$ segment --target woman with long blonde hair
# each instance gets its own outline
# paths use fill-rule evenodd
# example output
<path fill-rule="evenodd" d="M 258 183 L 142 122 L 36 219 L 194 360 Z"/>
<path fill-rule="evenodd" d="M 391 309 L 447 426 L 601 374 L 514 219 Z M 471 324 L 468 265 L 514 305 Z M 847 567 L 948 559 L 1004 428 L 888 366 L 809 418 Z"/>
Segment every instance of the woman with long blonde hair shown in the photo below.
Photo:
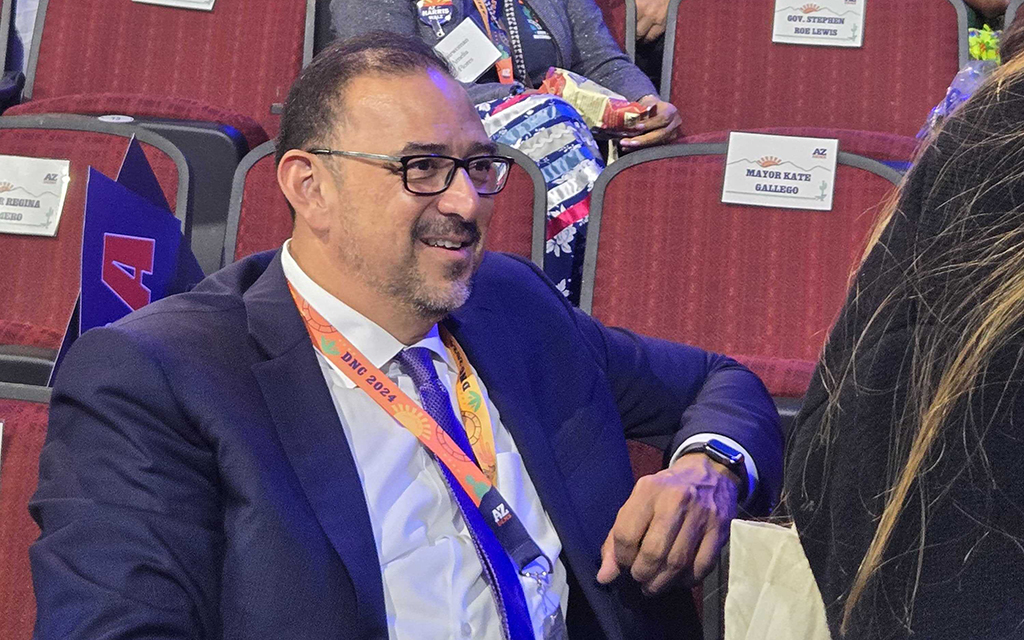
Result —
<path fill-rule="evenodd" d="M 793 433 L 786 467 L 787 502 L 826 605 L 830 629 L 835 640 L 909 638 L 927 640 L 1024 638 L 1024 60 L 1019 56 L 1005 65 L 936 133 L 908 176 L 873 239 L 827 345 Z"/>

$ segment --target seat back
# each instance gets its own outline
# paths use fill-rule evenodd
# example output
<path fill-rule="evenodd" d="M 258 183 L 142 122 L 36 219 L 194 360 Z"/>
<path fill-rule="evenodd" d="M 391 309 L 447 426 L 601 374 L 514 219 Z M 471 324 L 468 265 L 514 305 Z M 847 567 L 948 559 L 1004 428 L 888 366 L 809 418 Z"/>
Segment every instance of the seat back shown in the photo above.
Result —
<path fill-rule="evenodd" d="M 292 223 L 285 199 L 277 183 L 274 156 L 274 141 L 259 146 L 247 155 L 240 164 L 235 174 L 228 219 L 224 253 L 225 261 L 233 261 L 254 253 L 277 248 L 291 235 Z M 519 151 L 500 144 L 498 153 L 513 157 L 516 162 L 506 186 L 495 198 L 495 207 L 485 247 L 489 250 L 510 252 L 531 259 L 540 266 L 543 257 L 546 192 L 542 175 L 535 163 Z"/>
<path fill-rule="evenodd" d="M 248 153 L 239 164 L 234 177 L 225 237 L 224 262 L 227 264 L 258 252 L 278 248 L 291 235 L 292 221 L 287 202 L 277 183 L 274 152 L 276 143 L 272 140 L 260 145 Z"/>
<path fill-rule="evenodd" d="M 904 163 L 914 160 L 922 148 L 922 141 L 914 137 L 877 131 L 846 130 L 835 128 L 813 127 L 766 127 L 747 131 L 761 134 L 826 138 L 837 138 L 841 140 L 841 151 L 866 157 L 884 164 L 897 163 Z M 728 142 L 730 131 L 716 131 L 699 134 L 688 135 L 681 141 L 688 144 Z"/>
<path fill-rule="evenodd" d="M 39 529 L 30 517 L 27 504 L 37 485 L 40 452 L 45 438 L 49 397 L 49 388 L 0 383 L 0 420 L 3 424 L 2 438 L 0 438 L 0 638 L 15 640 L 26 640 L 31 637 L 35 618 L 35 606 L 28 554 L 29 547 L 39 535 Z"/>
<path fill-rule="evenodd" d="M 536 163 L 520 151 L 506 145 L 499 145 L 498 154 L 512 157 L 515 161 L 505 187 L 495 198 L 494 213 L 491 220 L 486 241 L 486 250 L 511 253 L 529 259 L 542 268 L 545 245 L 546 211 L 546 188 L 543 175 Z"/>
<path fill-rule="evenodd" d="M 608 324 L 737 356 L 763 377 L 772 395 L 794 397 L 802 395 L 831 325 L 844 300 L 848 284 L 882 205 L 900 179 L 898 172 L 859 155 L 839 152 L 833 208 L 830 212 L 806 211 L 723 204 L 721 196 L 726 144 L 672 145 L 633 153 L 607 168 L 595 185 L 584 262 L 581 308 Z"/>
<path fill-rule="evenodd" d="M 280 108 L 292 83 L 311 56 L 315 0 L 217 0 L 212 11 L 199 11 L 125 1 L 91 0 L 40 0 L 35 30 L 36 35 L 29 58 L 24 100 L 43 99 L 78 94 L 128 94 L 161 98 L 187 98 L 241 113 L 259 122 L 271 137 L 278 133 Z"/>
<path fill-rule="evenodd" d="M 871 131 L 842 130 L 810 127 L 769 127 L 754 130 L 759 133 L 775 135 L 785 135 L 828 138 L 839 136 L 843 139 L 843 150 L 875 160 L 902 173 L 906 173 L 919 153 L 924 147 L 923 141 L 913 137 L 890 133 Z M 689 144 L 728 142 L 730 131 L 719 131 L 687 136 L 680 141 Z"/>
<path fill-rule="evenodd" d="M 1004 31 L 1010 28 L 1017 20 L 1021 19 L 1021 6 L 1024 5 L 1024 0 L 1010 0 L 1004 15 Z"/>
<path fill-rule="evenodd" d="M 862 48 L 848 48 L 777 44 L 772 42 L 774 2 L 722 2 L 718 0 L 671 0 L 663 61 L 661 91 L 684 115 L 688 134 L 774 126 L 809 126 L 862 130 L 879 130 L 913 136 L 922 127 L 931 108 L 943 99 L 951 80 L 967 60 L 967 12 L 962 0 L 901 0 L 897 2 L 869 2 L 866 11 Z M 709 29 L 707 25 L 728 25 L 725 42 L 720 29 Z"/>
<path fill-rule="evenodd" d="M 99 122 L 94 118 L 78 116 L 20 116 L 0 118 L 0 149 L 7 155 L 69 160 L 71 177 L 58 230 L 54 237 L 0 234 L 0 272 L 7 274 L 0 281 L 0 332 L 5 338 L 20 337 L 26 346 L 54 349 L 59 346 L 79 292 L 81 265 L 81 245 L 88 170 L 89 165 L 111 178 L 116 176 L 132 134 L 138 138 L 172 208 L 180 220 L 185 220 L 190 195 L 188 167 L 181 152 L 163 138 L 141 128 Z"/>
<path fill-rule="evenodd" d="M 633 472 L 634 479 L 657 473 L 663 468 L 663 459 L 664 455 L 662 451 L 653 445 L 637 440 L 627 440 L 627 446 Z"/>

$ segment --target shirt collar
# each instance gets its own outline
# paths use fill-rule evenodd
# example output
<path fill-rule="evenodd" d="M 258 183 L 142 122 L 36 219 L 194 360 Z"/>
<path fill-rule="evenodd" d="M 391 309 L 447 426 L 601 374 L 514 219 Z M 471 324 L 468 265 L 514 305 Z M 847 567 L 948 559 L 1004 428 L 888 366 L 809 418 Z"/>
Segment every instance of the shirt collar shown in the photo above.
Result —
<path fill-rule="evenodd" d="M 370 363 L 381 369 L 407 346 L 380 326 L 323 289 L 305 273 L 290 254 L 290 239 L 284 243 L 281 253 L 282 266 L 286 279 L 313 308 L 359 350 Z M 456 372 L 455 364 L 440 337 L 436 323 L 422 340 L 411 347 L 425 347 L 431 351 L 435 359 L 440 358 L 452 374 Z M 355 383 L 346 375 L 341 375 L 342 383 L 349 388 L 355 388 Z"/>

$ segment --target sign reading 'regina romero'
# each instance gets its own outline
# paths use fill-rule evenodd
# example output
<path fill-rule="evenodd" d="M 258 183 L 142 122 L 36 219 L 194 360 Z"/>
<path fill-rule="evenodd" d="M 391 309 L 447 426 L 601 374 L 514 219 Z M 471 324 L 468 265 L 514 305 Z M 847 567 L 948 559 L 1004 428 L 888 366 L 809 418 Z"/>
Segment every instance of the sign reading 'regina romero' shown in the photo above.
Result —
<path fill-rule="evenodd" d="M 867 0 L 816 0 L 812 2 L 803 0 L 776 0 L 772 41 L 778 43 L 843 47 L 861 47 L 863 43 L 865 5 Z"/>
<path fill-rule="evenodd" d="M 0 155 L 0 233 L 46 236 L 52 237 L 56 234 L 70 179 L 70 162 L 66 160 L 46 159 Z"/>
<path fill-rule="evenodd" d="M 726 163 L 722 202 L 770 207 L 829 211 L 832 207 L 838 140 L 832 139 L 756 134 L 734 132 L 730 134 Z"/>

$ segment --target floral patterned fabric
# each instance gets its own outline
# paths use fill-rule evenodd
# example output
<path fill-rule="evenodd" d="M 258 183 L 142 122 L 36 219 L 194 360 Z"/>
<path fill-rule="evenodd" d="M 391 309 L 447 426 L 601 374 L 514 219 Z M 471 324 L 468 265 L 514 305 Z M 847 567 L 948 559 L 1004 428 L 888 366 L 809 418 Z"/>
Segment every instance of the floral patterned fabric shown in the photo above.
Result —
<path fill-rule="evenodd" d="M 969 39 L 969 55 L 972 60 L 990 60 L 994 61 L 998 64 L 1000 62 L 999 45 L 1002 31 L 994 31 L 987 25 L 979 29 L 968 29 Z"/>
<path fill-rule="evenodd" d="M 537 163 L 544 177 L 547 190 L 547 220 L 544 271 L 573 304 L 578 304 L 586 226 L 589 215 L 591 190 L 604 165 L 599 149 L 587 126 L 573 107 L 559 97 L 545 94 L 523 94 L 504 100 L 496 100 L 476 105 L 488 135 L 495 141 L 518 149 Z"/>

